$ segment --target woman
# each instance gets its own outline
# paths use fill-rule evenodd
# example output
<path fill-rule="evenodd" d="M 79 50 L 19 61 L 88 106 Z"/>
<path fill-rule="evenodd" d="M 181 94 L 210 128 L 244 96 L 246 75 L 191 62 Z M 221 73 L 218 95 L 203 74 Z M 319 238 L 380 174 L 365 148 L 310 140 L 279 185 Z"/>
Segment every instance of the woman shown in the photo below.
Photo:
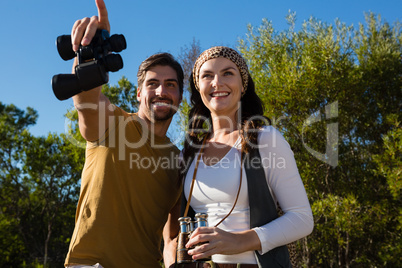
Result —
<path fill-rule="evenodd" d="M 245 61 L 235 50 L 227 47 L 212 47 L 201 54 L 195 63 L 190 81 L 192 91 L 191 100 L 193 106 L 189 115 L 189 133 L 184 145 L 183 154 L 184 164 L 188 163 L 184 173 L 184 195 L 195 213 L 208 213 L 208 227 L 196 228 L 186 246 L 194 260 L 202 259 L 211 256 L 217 267 L 238 267 L 237 264 L 246 265 L 241 267 L 290 267 L 289 256 L 285 245 L 306 236 L 312 232 L 313 222 L 311 208 L 290 147 L 281 134 L 271 126 L 265 126 L 267 120 L 263 116 L 262 102 L 257 95 Z M 276 209 L 278 203 L 285 214 L 277 218 Z M 190 190 L 194 178 L 190 199 Z M 259 161 L 260 165 L 252 165 Z M 263 172 L 258 173 L 259 167 Z"/>

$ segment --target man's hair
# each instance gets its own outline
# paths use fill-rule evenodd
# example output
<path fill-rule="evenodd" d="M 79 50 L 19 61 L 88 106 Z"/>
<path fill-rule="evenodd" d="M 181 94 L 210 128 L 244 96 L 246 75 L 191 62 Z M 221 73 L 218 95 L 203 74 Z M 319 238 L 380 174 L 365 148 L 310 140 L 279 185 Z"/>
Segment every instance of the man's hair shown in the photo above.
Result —
<path fill-rule="evenodd" d="M 140 64 L 137 75 L 138 88 L 142 88 L 141 87 L 145 79 L 146 73 L 149 70 L 154 67 L 159 65 L 162 66 L 169 66 L 174 69 L 177 75 L 178 82 L 181 95 L 183 92 L 183 85 L 184 75 L 183 70 L 179 62 L 177 62 L 173 56 L 169 53 L 158 53 L 149 57 Z"/>

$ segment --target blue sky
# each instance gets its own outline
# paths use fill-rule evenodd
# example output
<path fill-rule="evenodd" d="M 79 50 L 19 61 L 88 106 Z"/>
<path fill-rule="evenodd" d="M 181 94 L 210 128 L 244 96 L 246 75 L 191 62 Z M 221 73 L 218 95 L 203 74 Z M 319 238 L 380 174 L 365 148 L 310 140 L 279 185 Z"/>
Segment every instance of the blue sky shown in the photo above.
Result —
<path fill-rule="evenodd" d="M 286 1 L 256 0 L 206 0 L 202 1 L 182 0 L 105 0 L 111 25 L 111 34 L 123 34 L 127 41 L 127 49 L 120 53 L 124 62 L 124 68 L 116 73 L 110 73 L 110 82 L 113 86 L 124 75 L 135 85 L 137 69 L 142 60 L 156 52 L 167 51 L 177 56 L 181 48 L 191 43 L 194 38 L 199 41 L 203 50 L 215 45 L 237 47 L 239 39 L 246 37 L 248 23 L 255 27 L 260 27 L 263 17 L 272 22 L 275 30 L 280 31 L 287 28 L 285 17 L 290 9 L 297 16 L 296 27 L 311 16 L 328 23 L 334 23 L 336 18 L 349 25 L 364 22 L 364 12 L 370 11 L 381 15 L 382 19 L 390 23 L 401 20 L 402 0 L 340 0 L 336 1 L 314 0 L 290 0 Z M 71 28 L 75 20 L 96 15 L 97 11 L 94 0 L 70 0 L 66 1 L 46 0 L 31 1 L 27 0 L 0 0 L 0 24 L 2 28 L 0 46 L 1 55 L 0 66 L 0 102 L 7 104 L 14 104 L 22 110 L 29 106 L 38 111 L 39 117 L 36 125 L 29 129 L 35 135 L 46 135 L 50 132 L 61 133 L 65 131 L 64 113 L 72 107 L 72 100 L 58 101 L 53 94 L 50 81 L 53 75 L 61 73 L 70 73 L 72 61 L 63 61 L 58 55 L 55 44 L 56 37 L 63 34 L 70 34 Z"/>

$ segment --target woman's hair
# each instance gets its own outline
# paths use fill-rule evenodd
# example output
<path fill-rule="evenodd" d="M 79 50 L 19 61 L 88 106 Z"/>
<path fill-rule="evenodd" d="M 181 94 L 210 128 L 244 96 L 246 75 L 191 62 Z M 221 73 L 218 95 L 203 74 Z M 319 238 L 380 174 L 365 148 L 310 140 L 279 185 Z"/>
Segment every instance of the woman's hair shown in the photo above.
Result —
<path fill-rule="evenodd" d="M 252 147 L 257 145 L 258 131 L 261 127 L 267 124 L 270 124 L 270 120 L 263 115 L 264 113 L 263 103 L 256 93 L 254 83 L 250 75 L 248 75 L 248 84 L 244 94 L 240 100 L 240 108 L 237 112 L 238 122 L 242 139 L 241 145 L 243 154 L 248 152 Z M 183 165 L 190 165 L 189 158 L 194 156 L 194 155 L 199 149 L 204 139 L 205 135 L 210 135 L 212 132 L 211 114 L 209 110 L 204 104 L 201 98 L 200 92 L 196 89 L 192 75 L 189 80 L 191 91 L 190 99 L 192 107 L 189 113 L 188 131 L 185 139 L 183 153 Z M 188 167 L 183 167 L 182 171 L 184 172 Z"/>

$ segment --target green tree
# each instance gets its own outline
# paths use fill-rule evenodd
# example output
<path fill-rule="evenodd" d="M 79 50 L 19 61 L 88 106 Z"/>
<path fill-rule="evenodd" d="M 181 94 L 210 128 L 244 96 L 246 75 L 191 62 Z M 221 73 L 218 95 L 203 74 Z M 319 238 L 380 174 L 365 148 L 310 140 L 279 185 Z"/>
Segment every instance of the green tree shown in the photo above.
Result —
<path fill-rule="evenodd" d="M 28 252 L 24 245 L 23 237 L 20 231 L 19 223 L 21 220 L 19 217 L 25 205 L 23 201 L 20 201 L 20 192 L 26 191 L 26 187 L 21 180 L 23 173 L 21 166 L 23 156 L 21 155 L 24 145 L 20 138 L 27 130 L 28 127 L 36 123 L 37 113 L 32 108 L 27 108 L 27 111 L 23 111 L 12 105 L 5 105 L 0 102 L 0 203 L 1 207 L 0 216 L 0 233 L 1 237 L 0 242 L 0 263 L 2 267 L 6 265 L 13 266 L 21 260 Z"/>
<path fill-rule="evenodd" d="M 36 205 L 38 210 L 33 212 L 32 217 L 37 217 L 37 222 L 40 222 L 42 227 L 32 225 L 28 226 L 26 231 L 36 232 L 35 239 L 40 231 L 40 241 L 31 241 L 30 245 L 37 243 L 36 247 L 43 257 L 43 263 L 46 268 L 47 262 L 53 262 L 53 264 L 62 264 L 68 249 L 69 242 L 74 225 L 74 218 L 79 192 L 79 181 L 81 177 L 81 171 L 83 166 L 84 150 L 74 146 L 67 140 L 64 134 L 50 134 L 46 137 L 30 137 L 30 142 L 25 151 L 26 157 L 24 170 L 30 179 L 32 190 L 30 197 L 31 202 Z"/>
<path fill-rule="evenodd" d="M 137 89 L 127 78 L 123 76 L 118 82 L 118 86 L 111 86 L 108 84 L 103 85 L 102 89 L 102 93 L 109 98 L 110 102 L 112 103 L 129 113 L 134 113 L 138 111 L 138 105 L 139 103 L 137 99 Z"/>
<path fill-rule="evenodd" d="M 328 24 L 312 18 L 302 24 L 300 30 L 296 30 L 295 13 L 290 13 L 287 17 L 289 29 L 277 33 L 266 19 L 257 30 L 250 25 L 247 38 L 239 42 L 239 49 L 247 60 L 259 94 L 266 107 L 266 115 L 272 119 L 273 125 L 282 131 L 293 149 L 299 169 L 311 203 L 315 220 L 315 229 L 311 235 L 298 242 L 300 266 L 314 267 L 387 266 L 399 267 L 401 253 L 401 223 L 400 176 L 401 164 L 400 133 L 402 89 L 402 45 L 401 25 L 398 21 L 392 27 L 371 13 L 366 15 L 366 22 L 356 28 L 337 21 L 333 24 Z"/>
<path fill-rule="evenodd" d="M 64 135 L 50 134 L 46 137 L 34 137 L 29 133 L 28 128 L 36 123 L 37 113 L 31 107 L 24 111 L 19 109 L 13 105 L 5 105 L 0 103 L 0 155 L 0 208 L 0 267 L 20 267 L 24 264 L 28 265 L 37 262 L 42 263 L 45 267 L 50 264 L 57 266 L 62 266 L 68 247 L 70 238 L 74 225 L 74 217 L 79 189 L 78 183 L 80 176 L 84 154 L 83 150 L 71 145 Z"/>
<path fill-rule="evenodd" d="M 181 48 L 177 59 L 180 63 L 183 69 L 184 75 L 184 86 L 183 98 L 180 106 L 178 111 L 179 117 L 178 121 L 176 123 L 179 128 L 181 133 L 185 133 L 187 129 L 188 118 L 188 114 L 190 109 L 190 97 L 191 91 L 189 81 L 190 76 L 192 72 L 193 67 L 196 60 L 201 53 L 201 49 L 199 40 L 193 39 L 191 43 Z M 181 143 L 184 144 L 184 138 Z"/>

